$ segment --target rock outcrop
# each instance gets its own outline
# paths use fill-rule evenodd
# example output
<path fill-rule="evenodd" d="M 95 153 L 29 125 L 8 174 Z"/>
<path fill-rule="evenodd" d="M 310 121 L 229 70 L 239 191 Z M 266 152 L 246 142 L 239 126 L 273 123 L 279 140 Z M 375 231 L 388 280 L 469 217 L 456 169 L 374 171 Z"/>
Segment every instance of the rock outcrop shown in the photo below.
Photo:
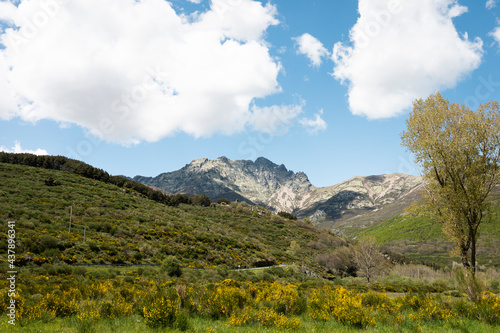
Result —
<path fill-rule="evenodd" d="M 156 177 L 147 177 L 135 176 L 134 180 L 163 190 L 169 193 L 206 194 L 214 201 L 219 198 L 244 201 L 268 207 L 277 211 L 285 211 L 309 218 L 315 223 L 330 227 L 339 226 L 349 222 L 349 226 L 376 222 L 385 217 L 389 218 L 399 213 L 412 202 L 419 199 L 418 190 L 422 184 L 422 178 L 403 174 L 396 174 L 362 177 L 355 177 L 336 185 L 320 188 L 313 186 L 305 173 L 288 170 L 284 165 L 278 165 L 262 157 L 254 161 L 244 160 L 230 160 L 224 156 L 213 160 L 205 158 L 196 159 L 179 170 L 161 174 Z"/>

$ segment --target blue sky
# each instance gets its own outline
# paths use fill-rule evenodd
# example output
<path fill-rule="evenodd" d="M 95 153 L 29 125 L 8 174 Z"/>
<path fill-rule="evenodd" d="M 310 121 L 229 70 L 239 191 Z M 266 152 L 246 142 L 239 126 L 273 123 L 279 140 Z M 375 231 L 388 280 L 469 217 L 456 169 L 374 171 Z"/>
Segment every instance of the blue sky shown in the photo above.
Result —
<path fill-rule="evenodd" d="M 48 0 L 44 1 L 0 1 L 0 150 L 66 156 L 81 160 L 114 174 L 151 176 L 178 169 L 198 157 L 254 160 L 263 156 L 296 172 L 304 171 L 315 186 L 333 185 L 354 176 L 399 172 L 417 174 L 410 157 L 400 145 L 400 138 L 413 101 L 439 91 L 449 100 L 475 108 L 481 103 L 499 99 L 500 79 L 500 2 L 489 0 L 385 0 L 307 1 L 285 0 L 260 1 L 244 0 L 141 0 Z"/>

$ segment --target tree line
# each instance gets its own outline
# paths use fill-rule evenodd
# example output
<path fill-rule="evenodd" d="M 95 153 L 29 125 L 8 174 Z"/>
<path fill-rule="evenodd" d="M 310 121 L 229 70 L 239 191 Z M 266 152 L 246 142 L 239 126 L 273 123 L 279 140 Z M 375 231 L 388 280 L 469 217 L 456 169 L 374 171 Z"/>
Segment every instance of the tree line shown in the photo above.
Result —
<path fill-rule="evenodd" d="M 204 194 L 189 196 L 181 194 L 170 195 L 158 190 L 153 189 L 143 184 L 122 176 L 113 176 L 103 170 L 80 161 L 61 156 L 36 155 L 27 153 L 22 153 L 18 154 L 14 153 L 0 152 L 0 163 L 5 163 L 17 165 L 22 165 L 41 168 L 68 172 L 82 176 L 89 179 L 100 181 L 106 183 L 115 185 L 126 190 L 132 190 L 152 200 L 168 206 L 177 206 L 180 204 L 190 204 L 202 206 L 210 206 L 211 202 L 209 197 Z M 53 186 L 53 182 L 49 182 Z"/>

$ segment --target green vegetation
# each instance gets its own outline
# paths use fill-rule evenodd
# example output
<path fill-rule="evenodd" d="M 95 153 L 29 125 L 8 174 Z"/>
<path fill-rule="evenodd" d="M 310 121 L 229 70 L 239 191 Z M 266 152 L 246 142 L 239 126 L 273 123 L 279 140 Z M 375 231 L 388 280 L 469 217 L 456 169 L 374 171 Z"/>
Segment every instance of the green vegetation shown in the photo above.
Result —
<path fill-rule="evenodd" d="M 305 255 L 308 266 L 320 272 L 322 268 L 314 263 L 314 256 L 319 252 L 307 245 L 312 242 L 324 243 L 324 253 L 332 250 L 331 244 L 343 245 L 336 237 L 323 230 L 316 229 L 309 224 L 282 218 L 262 209 L 263 214 L 253 214 L 252 207 L 245 202 L 209 207 L 205 204 L 193 205 L 206 200 L 205 196 L 197 196 L 193 204 L 180 203 L 177 207 L 161 204 L 130 188 L 121 188 L 113 184 L 98 181 L 68 172 L 12 164 L 0 163 L 0 233 L 7 234 L 7 220 L 16 221 L 17 246 L 16 264 L 20 266 L 51 264 L 148 264 L 160 265 L 167 256 L 175 256 L 182 267 L 210 268 L 217 267 L 251 267 L 298 261 Z M 303 250 L 300 257 L 288 250 L 292 240 L 296 240 Z M 7 242 L 0 242 L 0 261 L 5 263 L 7 258 Z M 46 179 L 51 179 L 51 183 L 58 182 L 58 186 L 46 185 Z M 72 220 L 70 236 L 69 231 L 70 216 Z"/>
<path fill-rule="evenodd" d="M 412 279 L 388 278 L 375 283 L 366 284 L 356 279 L 339 279 L 331 282 L 308 277 L 306 282 L 297 282 L 300 275 L 294 266 L 266 271 L 259 275 L 249 272 L 232 271 L 225 277 L 226 272 L 211 269 L 205 270 L 186 269 L 182 277 L 170 277 L 161 267 L 112 269 L 98 268 L 77 273 L 77 268 L 69 266 L 57 272 L 52 271 L 54 267 L 45 265 L 40 269 L 24 269 L 18 276 L 16 303 L 16 326 L 9 325 L 6 320 L 0 321 L 0 330 L 7 332 L 134 332 L 263 332 L 267 331 L 328 332 L 350 332 L 359 330 L 371 332 L 411 332 L 418 331 L 447 332 L 451 331 L 490 332 L 499 331 L 500 298 L 486 291 L 476 303 L 470 302 L 458 292 L 448 289 L 454 285 L 450 280 L 438 280 L 425 284 Z M 9 301 L 6 278 L 0 281 L 0 309 L 5 310 Z M 393 291 L 406 293 L 396 295 Z"/>
<path fill-rule="evenodd" d="M 492 203 L 488 200 L 491 191 L 500 180 L 500 115 L 498 102 L 492 102 L 478 106 L 476 113 L 464 104 L 450 103 L 437 92 L 425 100 L 417 99 L 413 105 L 413 110 L 407 120 L 407 129 L 401 136 L 403 145 L 415 155 L 415 160 L 421 168 L 425 180 L 423 193 L 424 207 L 430 217 L 443 224 L 443 232 L 454 244 L 464 271 L 465 280 L 468 281 L 468 295 L 471 300 L 479 298 L 479 291 L 475 280 L 478 249 L 479 228 L 483 221 L 490 220 Z"/>
<path fill-rule="evenodd" d="M 442 231 L 442 225 L 424 216 L 416 216 L 411 214 L 405 213 L 369 228 L 359 230 L 355 233 L 350 234 L 353 236 L 365 236 L 372 235 L 377 239 L 377 243 L 389 254 L 394 255 L 394 259 L 398 259 L 398 256 L 403 256 L 402 263 L 406 261 L 420 262 L 428 264 L 432 266 L 451 267 L 453 261 L 460 262 L 459 254 L 454 254 L 454 246 L 446 237 Z M 500 211 L 500 205 L 494 205 L 493 210 L 496 217 L 490 223 L 483 223 L 478 245 L 478 255 L 476 259 L 479 266 L 500 267 L 500 259 L 498 255 L 498 248 L 500 248 L 500 225 L 497 223 Z M 493 194 L 492 200 L 497 201 L 497 194 Z"/>
<path fill-rule="evenodd" d="M 297 220 L 297 216 L 293 214 L 287 212 L 281 211 L 280 210 L 277 215 L 290 220 Z"/>
<path fill-rule="evenodd" d="M 5 311 L 10 300 L 7 277 L 7 239 L 0 243 L 0 315 L 7 319 L 0 321 L 0 331 L 25 332 L 264 332 L 272 331 L 321 332 L 349 332 L 360 330 L 371 332 L 457 331 L 488 332 L 499 330 L 500 299 L 487 291 L 473 304 L 463 296 L 465 287 L 449 268 L 438 270 L 422 265 L 393 265 L 370 248 L 363 249 L 362 243 L 350 241 L 315 228 L 310 221 L 280 216 L 259 207 L 223 200 L 219 204 L 207 203 L 204 195 L 193 198 L 178 196 L 179 202 L 174 206 L 152 199 L 146 192 L 91 178 L 69 171 L 0 162 L 0 233 L 7 235 L 8 221 L 15 221 L 16 239 L 16 266 L 20 266 L 16 281 L 16 327 L 9 325 Z M 403 216 L 386 222 L 398 227 L 397 232 L 386 232 L 380 225 L 365 233 L 375 233 L 385 247 L 406 240 L 398 234 L 410 231 Z M 478 272 L 479 287 L 500 293 L 500 272 L 490 268 Z M 426 232 L 433 232 L 429 224 L 428 230 L 413 229 L 416 241 L 443 241 L 440 237 L 426 239 Z M 368 270 L 354 278 L 361 268 L 360 259 L 385 269 Z M 412 257 L 411 251 L 398 258 L 402 262 Z M 492 238 L 496 229 L 492 223 Z M 71 236 L 68 230 L 71 217 Z"/>

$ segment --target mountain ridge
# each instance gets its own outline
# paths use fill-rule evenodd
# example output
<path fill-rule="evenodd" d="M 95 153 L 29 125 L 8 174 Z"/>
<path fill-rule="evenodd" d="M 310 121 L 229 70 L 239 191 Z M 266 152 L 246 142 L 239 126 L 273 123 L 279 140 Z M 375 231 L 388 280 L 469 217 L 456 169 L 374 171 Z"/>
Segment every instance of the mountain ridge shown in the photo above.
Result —
<path fill-rule="evenodd" d="M 212 160 L 205 158 L 195 159 L 179 170 L 162 173 L 155 177 L 135 176 L 133 179 L 146 185 L 161 189 L 169 193 L 181 193 L 191 195 L 206 194 L 214 201 L 220 198 L 243 201 L 280 211 L 284 211 L 296 214 L 301 217 L 310 219 L 315 223 L 325 227 L 334 228 L 345 225 L 348 221 L 352 222 L 365 221 L 360 216 L 366 215 L 376 222 L 383 222 L 376 215 L 386 216 L 388 214 L 374 214 L 389 207 L 392 215 L 386 218 L 390 218 L 399 213 L 412 202 L 419 199 L 418 190 L 423 183 L 420 177 L 399 173 L 383 175 L 357 176 L 337 184 L 324 187 L 315 187 L 304 172 L 294 172 L 263 157 L 259 157 L 255 161 L 247 160 L 231 160 L 224 156 Z"/>

